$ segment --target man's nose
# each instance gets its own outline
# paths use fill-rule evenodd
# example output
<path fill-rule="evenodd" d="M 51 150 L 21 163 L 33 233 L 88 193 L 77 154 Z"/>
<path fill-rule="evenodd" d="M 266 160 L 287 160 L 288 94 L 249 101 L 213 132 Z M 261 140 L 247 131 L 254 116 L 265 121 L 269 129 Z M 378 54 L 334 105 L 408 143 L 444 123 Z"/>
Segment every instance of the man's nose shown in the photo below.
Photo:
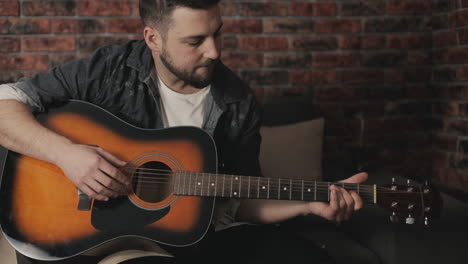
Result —
<path fill-rule="evenodd" d="M 210 38 L 207 42 L 206 48 L 204 54 L 205 57 L 210 59 L 215 60 L 219 58 L 220 54 L 220 43 L 217 39 L 213 38 Z"/>

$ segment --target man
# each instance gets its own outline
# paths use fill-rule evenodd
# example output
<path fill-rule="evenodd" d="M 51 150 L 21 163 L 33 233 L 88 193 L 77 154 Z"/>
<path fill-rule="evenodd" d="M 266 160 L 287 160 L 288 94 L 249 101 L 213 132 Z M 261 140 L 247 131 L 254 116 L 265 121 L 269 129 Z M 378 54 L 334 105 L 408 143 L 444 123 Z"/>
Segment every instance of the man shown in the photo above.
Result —
<path fill-rule="evenodd" d="M 258 156 L 260 141 L 259 129 L 261 120 L 258 106 L 250 89 L 220 62 L 222 21 L 217 0 L 192 1 L 188 0 L 140 0 L 140 12 L 144 25 L 144 41 L 132 41 L 122 46 L 110 46 L 99 49 L 93 57 L 69 63 L 31 78 L 23 78 L 17 83 L 0 86 L 0 144 L 8 149 L 55 164 L 62 169 L 66 176 L 82 191 L 92 198 L 105 201 L 126 193 L 130 185 L 129 179 L 117 169 L 126 163 L 102 148 L 78 144 L 41 126 L 34 118 L 30 111 L 42 111 L 58 103 L 73 99 L 85 100 L 104 108 L 133 125 L 146 128 L 158 128 L 182 125 L 192 125 L 200 127 L 213 136 L 218 147 L 220 172 L 247 175 L 260 175 Z M 209 260 L 214 262 L 218 256 L 225 256 L 224 261 L 259 262 L 279 261 L 278 256 L 294 255 L 289 260 L 301 261 L 306 257 L 299 255 L 315 252 L 317 261 L 324 258 L 323 253 L 313 246 L 277 231 L 274 227 L 256 226 L 244 226 L 225 229 L 239 222 L 260 223 L 267 224 L 280 222 L 300 215 L 315 214 L 330 220 L 339 222 L 348 219 L 354 211 L 362 208 L 362 200 L 357 194 L 331 185 L 331 203 L 258 200 L 231 200 L 218 202 L 213 222 L 214 228 L 221 231 L 208 234 L 208 238 L 188 250 L 166 248 L 177 257 L 171 261 L 182 262 L 192 257 L 199 258 L 214 252 Z M 67 260 L 71 263 L 97 262 L 100 257 L 82 257 Z M 359 183 L 366 179 L 366 174 L 358 174 L 344 181 Z M 19 263 L 37 263 L 22 256 L 18 254 Z M 289 252 L 283 245 L 294 244 L 295 252 Z M 233 239 L 241 239 L 246 242 L 232 244 Z M 259 255 L 248 249 L 263 249 Z M 243 259 L 242 252 L 250 252 Z M 235 248 L 226 248 L 227 243 Z"/>

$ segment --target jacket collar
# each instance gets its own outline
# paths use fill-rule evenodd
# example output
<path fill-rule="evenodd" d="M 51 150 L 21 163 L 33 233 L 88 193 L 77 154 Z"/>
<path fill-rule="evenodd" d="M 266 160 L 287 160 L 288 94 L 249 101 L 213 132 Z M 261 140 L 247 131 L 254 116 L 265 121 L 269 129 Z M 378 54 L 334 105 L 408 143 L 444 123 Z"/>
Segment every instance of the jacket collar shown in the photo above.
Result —
<path fill-rule="evenodd" d="M 245 91 L 241 87 L 245 85 L 237 76 L 220 61 L 219 61 L 215 69 L 214 78 L 212 83 L 211 92 L 216 103 L 224 110 L 227 104 L 234 103 L 240 101 L 244 95 Z M 152 55 L 144 40 L 139 40 L 135 41 L 131 41 L 128 45 L 131 50 L 127 60 L 127 66 L 131 67 L 139 72 L 139 80 L 148 84 L 151 80 L 151 73 L 154 72 L 154 64 Z"/>

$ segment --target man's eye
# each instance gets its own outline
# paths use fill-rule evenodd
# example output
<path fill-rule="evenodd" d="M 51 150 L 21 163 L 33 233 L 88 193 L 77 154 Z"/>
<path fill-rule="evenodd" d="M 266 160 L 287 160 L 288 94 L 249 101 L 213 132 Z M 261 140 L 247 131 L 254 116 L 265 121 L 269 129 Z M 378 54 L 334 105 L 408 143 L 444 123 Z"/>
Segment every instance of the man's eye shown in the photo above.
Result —
<path fill-rule="evenodd" d="M 191 46 L 198 46 L 203 42 L 200 40 L 195 40 L 197 41 L 191 41 L 187 43 Z"/>

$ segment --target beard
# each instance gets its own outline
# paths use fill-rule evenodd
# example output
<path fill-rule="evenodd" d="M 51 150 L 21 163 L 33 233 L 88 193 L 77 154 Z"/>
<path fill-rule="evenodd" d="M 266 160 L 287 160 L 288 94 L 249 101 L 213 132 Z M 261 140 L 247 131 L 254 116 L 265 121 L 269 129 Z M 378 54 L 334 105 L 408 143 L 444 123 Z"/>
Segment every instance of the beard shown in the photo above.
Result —
<path fill-rule="evenodd" d="M 198 89 L 202 89 L 212 83 L 213 70 L 215 65 L 219 60 L 211 60 L 203 65 L 196 66 L 192 72 L 185 70 L 180 69 L 176 66 L 174 64 L 171 58 L 163 48 L 160 55 L 160 60 L 169 71 L 175 76 L 179 79 L 188 84 Z M 209 73 L 205 76 L 198 75 L 194 72 L 199 68 L 204 68 L 202 67 L 206 67 Z"/>

